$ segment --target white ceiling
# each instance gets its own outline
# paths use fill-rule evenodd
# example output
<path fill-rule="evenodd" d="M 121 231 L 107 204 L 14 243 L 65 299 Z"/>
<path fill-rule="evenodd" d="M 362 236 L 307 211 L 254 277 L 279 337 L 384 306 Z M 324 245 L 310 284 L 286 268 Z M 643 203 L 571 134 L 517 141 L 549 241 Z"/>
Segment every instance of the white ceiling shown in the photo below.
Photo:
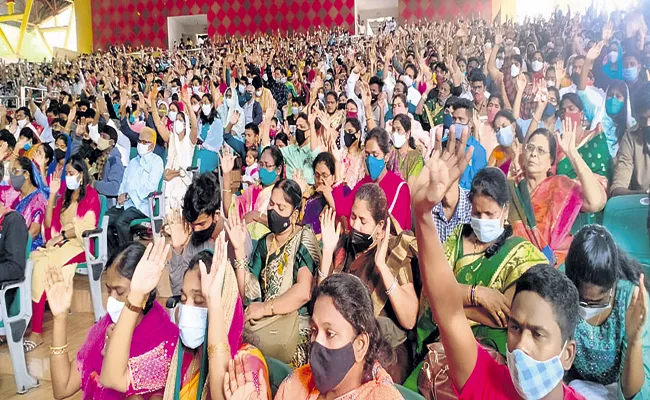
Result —
<path fill-rule="evenodd" d="M 398 7 L 398 0 L 357 0 L 356 5 L 357 11 L 373 10 L 382 9 L 390 9 Z"/>

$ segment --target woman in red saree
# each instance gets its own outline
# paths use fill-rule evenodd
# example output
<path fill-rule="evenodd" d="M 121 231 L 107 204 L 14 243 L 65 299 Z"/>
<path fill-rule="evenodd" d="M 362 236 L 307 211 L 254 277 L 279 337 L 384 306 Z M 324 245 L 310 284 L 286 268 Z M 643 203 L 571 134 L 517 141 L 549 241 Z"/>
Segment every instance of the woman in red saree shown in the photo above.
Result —
<path fill-rule="evenodd" d="M 576 124 L 572 124 L 571 119 L 563 121 L 563 133 L 562 138 L 557 132 L 555 136 L 542 127 L 533 132 L 527 139 L 524 145 L 524 171 L 519 180 L 508 182 L 512 202 L 510 207 L 509 220 L 516 235 L 527 239 L 546 255 L 550 264 L 557 267 L 564 262 L 572 239 L 570 231 L 580 211 L 587 212 L 598 212 L 603 209 L 607 200 L 606 191 L 598 178 L 589 168 L 578 152 L 575 141 L 576 131 Z M 557 146 L 559 142 L 562 151 L 572 163 L 573 168 L 577 173 L 577 179 L 571 179 L 562 175 L 550 175 L 556 160 Z M 519 157 L 514 157 L 513 162 L 518 161 Z"/>
<path fill-rule="evenodd" d="M 382 365 L 390 365 L 394 358 L 391 348 L 382 335 L 374 314 L 372 301 L 366 287 L 358 277 L 348 274 L 342 273 L 329 276 L 313 292 L 312 338 L 310 363 L 295 370 L 281 385 L 274 400 L 315 400 L 321 398 L 331 398 L 339 400 L 363 399 L 368 400 L 394 400 L 403 398 Z M 232 398 L 256 400 L 265 398 L 266 385 L 255 380 L 254 370 L 238 363 L 230 366 L 224 382 L 224 390 L 227 400 Z"/>
<path fill-rule="evenodd" d="M 332 194 L 336 208 L 337 215 L 344 216 L 349 219 L 357 190 L 367 183 L 377 183 L 382 189 L 386 195 L 388 210 L 397 233 L 403 230 L 410 230 L 412 221 L 410 209 L 410 191 L 406 182 L 393 172 L 387 170 L 385 158 L 390 153 L 391 147 L 388 134 L 383 128 L 374 128 L 367 135 L 364 149 L 366 156 L 366 167 L 369 173 L 351 189 L 342 184 L 333 187 Z"/>
<path fill-rule="evenodd" d="M 155 299 L 155 290 L 149 293 L 134 331 L 130 346 L 126 351 L 131 374 L 129 383 L 123 392 L 104 387 L 100 382 L 100 375 L 107 345 L 112 337 L 112 328 L 118 320 L 130 292 L 130 287 L 136 268 L 145 253 L 144 245 L 133 243 L 116 256 L 113 260 L 109 260 L 106 277 L 109 297 L 107 307 L 108 313 L 91 328 L 85 341 L 74 360 L 70 361 L 67 352 L 67 341 L 66 328 L 73 290 L 72 279 L 66 279 L 57 267 L 50 266 L 47 272 L 46 292 L 54 320 L 54 326 L 50 358 L 52 377 L 53 397 L 58 398 L 67 398 L 81 389 L 83 393 L 83 399 L 127 399 L 135 396 L 146 399 L 160 399 L 165 385 L 165 376 L 178 339 L 178 328 L 172 323 L 163 307 Z"/>

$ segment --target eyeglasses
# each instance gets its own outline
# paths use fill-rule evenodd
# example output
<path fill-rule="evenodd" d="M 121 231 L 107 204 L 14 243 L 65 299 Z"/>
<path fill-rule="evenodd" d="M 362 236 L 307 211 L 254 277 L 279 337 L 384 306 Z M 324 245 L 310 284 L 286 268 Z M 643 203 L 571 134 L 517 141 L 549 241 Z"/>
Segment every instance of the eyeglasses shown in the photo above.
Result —
<path fill-rule="evenodd" d="M 325 179 L 329 179 L 332 175 L 328 173 L 321 174 L 317 173 L 314 173 L 314 176 L 315 180 Z"/>
<path fill-rule="evenodd" d="M 581 307 L 588 308 L 596 308 L 605 307 L 610 304 L 611 300 L 613 296 L 613 288 L 611 288 L 606 302 L 604 304 L 603 301 L 604 299 L 596 303 L 594 302 L 586 302 L 580 301 L 579 304 Z"/>
<path fill-rule="evenodd" d="M 540 156 L 541 157 L 546 155 L 550 152 L 541 147 L 535 146 L 534 144 L 530 143 L 525 146 L 525 151 L 530 154 L 532 154 L 536 151 L 539 157 Z"/>
<path fill-rule="evenodd" d="M 148 145 L 152 144 L 154 142 L 140 139 L 139 141 L 138 139 L 138 142 L 139 144 Z"/>

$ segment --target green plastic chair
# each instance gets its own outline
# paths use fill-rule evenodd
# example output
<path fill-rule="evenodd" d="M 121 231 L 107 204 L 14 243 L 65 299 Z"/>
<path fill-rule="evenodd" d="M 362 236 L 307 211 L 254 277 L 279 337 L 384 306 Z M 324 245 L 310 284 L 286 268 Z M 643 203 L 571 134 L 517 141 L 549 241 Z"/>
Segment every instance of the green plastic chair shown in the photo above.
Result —
<path fill-rule="evenodd" d="M 571 234 L 575 235 L 583 226 L 591 224 L 602 224 L 603 218 L 603 212 L 595 213 L 588 213 L 580 212 L 573 225 L 572 224 Z"/>
<path fill-rule="evenodd" d="M 648 215 L 649 203 L 648 195 L 631 195 L 615 197 L 608 201 L 604 210 L 603 225 L 609 230 L 618 246 L 630 256 L 635 258 L 644 265 L 644 269 L 648 269 L 650 265 L 650 245 L 646 223 Z"/>
<path fill-rule="evenodd" d="M 266 362 L 268 367 L 270 384 L 271 386 L 272 395 L 274 398 L 281 384 L 287 377 L 291 375 L 293 371 L 290 366 L 276 359 L 269 357 L 265 357 Z"/>
<path fill-rule="evenodd" d="M 130 150 L 130 160 L 131 160 L 138 156 L 137 148 L 135 147 L 131 147 Z"/>
<path fill-rule="evenodd" d="M 402 386 L 401 385 L 395 384 L 396 389 L 397 389 L 405 400 L 424 400 L 425 398 L 421 395 L 420 394 L 413 391 Z"/>

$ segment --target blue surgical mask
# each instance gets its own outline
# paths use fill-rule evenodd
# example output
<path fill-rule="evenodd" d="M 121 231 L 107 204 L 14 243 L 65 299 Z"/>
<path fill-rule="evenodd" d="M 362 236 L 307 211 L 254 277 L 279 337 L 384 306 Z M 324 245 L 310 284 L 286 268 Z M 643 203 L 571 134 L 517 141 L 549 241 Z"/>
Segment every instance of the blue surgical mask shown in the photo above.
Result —
<path fill-rule="evenodd" d="M 638 79 L 639 71 L 637 67 L 630 67 L 628 68 L 624 68 L 623 71 L 623 77 L 625 82 L 634 82 Z"/>
<path fill-rule="evenodd" d="M 379 79 L 383 79 L 383 71 L 377 71 L 377 74 L 376 74 Z"/>
<path fill-rule="evenodd" d="M 113 108 L 116 115 L 119 115 L 120 104 L 119 103 L 115 103 L 114 105 L 113 103 Z"/>
<path fill-rule="evenodd" d="M 564 369 L 561 361 L 560 356 L 565 350 L 567 342 L 566 341 L 559 356 L 557 355 L 546 361 L 537 361 L 519 349 L 515 349 L 512 353 L 506 348 L 506 353 L 507 363 L 513 385 L 520 396 L 525 399 L 540 399 L 546 396 L 560 383 L 564 376 Z"/>
<path fill-rule="evenodd" d="M 369 174 L 372 180 L 375 181 L 377 180 L 385 168 L 385 160 L 377 158 L 371 155 L 366 157 L 366 166 Z"/>
<path fill-rule="evenodd" d="M 616 115 L 620 113 L 624 106 L 624 101 L 621 101 L 615 97 L 611 97 L 606 100 L 606 110 L 609 115 Z"/>
<path fill-rule="evenodd" d="M 276 180 L 277 176 L 277 171 L 274 167 L 274 169 L 270 171 L 265 168 L 261 168 L 259 169 L 259 173 L 260 183 L 265 187 L 270 186 Z"/>
<path fill-rule="evenodd" d="M 460 139 L 463 131 L 468 125 L 467 124 L 455 123 L 452 125 L 455 129 L 455 135 L 456 139 Z"/>
<path fill-rule="evenodd" d="M 504 147 L 509 147 L 512 145 L 514 136 L 512 126 L 512 124 L 506 126 L 499 129 L 497 133 L 497 140 L 499 144 L 500 145 Z"/>
<path fill-rule="evenodd" d="M 543 112 L 543 117 L 549 117 L 555 115 L 556 111 L 556 107 L 552 104 L 548 103 Z"/>

